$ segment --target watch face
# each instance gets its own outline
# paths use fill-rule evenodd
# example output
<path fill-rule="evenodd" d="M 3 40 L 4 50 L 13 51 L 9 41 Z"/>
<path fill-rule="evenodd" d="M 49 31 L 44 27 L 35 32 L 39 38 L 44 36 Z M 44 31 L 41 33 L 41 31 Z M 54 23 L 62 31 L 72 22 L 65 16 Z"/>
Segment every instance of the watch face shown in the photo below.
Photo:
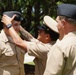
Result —
<path fill-rule="evenodd" d="M 9 24 L 5 27 L 9 28 L 13 25 L 11 24 Z"/>

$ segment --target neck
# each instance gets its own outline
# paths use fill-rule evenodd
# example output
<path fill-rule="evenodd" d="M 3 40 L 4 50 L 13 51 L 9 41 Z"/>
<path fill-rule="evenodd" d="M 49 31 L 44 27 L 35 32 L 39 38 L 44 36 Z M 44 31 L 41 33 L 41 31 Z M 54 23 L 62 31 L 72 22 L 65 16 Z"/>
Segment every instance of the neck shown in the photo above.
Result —
<path fill-rule="evenodd" d="M 63 40 L 62 39 L 64 36 L 64 34 L 59 36 L 59 40 Z"/>
<path fill-rule="evenodd" d="M 76 26 L 74 25 L 69 25 L 68 25 L 66 30 L 65 28 L 65 35 L 69 33 L 70 32 L 76 31 Z"/>

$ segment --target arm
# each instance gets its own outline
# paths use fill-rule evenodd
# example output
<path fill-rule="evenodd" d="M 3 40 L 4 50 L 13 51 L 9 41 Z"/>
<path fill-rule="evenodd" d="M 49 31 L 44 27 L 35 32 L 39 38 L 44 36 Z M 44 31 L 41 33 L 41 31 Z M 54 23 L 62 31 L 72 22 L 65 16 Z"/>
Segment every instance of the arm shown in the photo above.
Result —
<path fill-rule="evenodd" d="M 21 48 L 25 50 L 27 50 L 27 47 L 24 41 L 24 39 L 23 41 L 17 33 L 12 26 L 8 29 L 6 27 L 6 33 L 7 31 L 12 38 L 15 44 Z M 11 22 L 14 18 L 16 16 L 14 16 L 11 18 L 6 15 L 5 14 L 2 18 L 2 21 L 5 25 L 12 24 Z"/>
<path fill-rule="evenodd" d="M 60 48 L 54 45 L 53 47 L 52 45 L 52 47 L 48 54 L 48 60 L 47 58 L 46 68 L 44 74 L 45 75 L 61 75 L 65 64 L 65 62 L 63 54 L 61 50 L 58 49 Z"/>
<path fill-rule="evenodd" d="M 25 50 L 27 50 L 27 46 L 24 40 L 22 40 L 18 34 L 16 32 L 12 26 L 11 28 L 7 29 L 7 30 L 9 34 L 12 38 L 15 44 L 21 48 Z"/>
<path fill-rule="evenodd" d="M 36 39 L 28 32 L 21 26 L 20 27 L 20 32 L 21 36 L 24 40 L 31 41 L 31 39 Z"/>
<path fill-rule="evenodd" d="M 38 43 L 34 42 L 30 43 L 32 42 L 28 42 L 28 54 L 32 56 L 34 56 L 38 58 L 43 60 L 44 62 L 46 60 L 48 51 L 49 51 L 51 46 L 53 45 L 49 44 L 46 44 L 39 42 Z"/>

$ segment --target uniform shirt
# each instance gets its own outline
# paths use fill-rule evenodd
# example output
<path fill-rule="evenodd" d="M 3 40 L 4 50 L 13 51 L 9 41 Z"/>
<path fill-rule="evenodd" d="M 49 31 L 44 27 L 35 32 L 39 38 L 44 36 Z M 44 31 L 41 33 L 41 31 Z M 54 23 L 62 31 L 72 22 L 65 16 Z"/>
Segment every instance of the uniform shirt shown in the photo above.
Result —
<path fill-rule="evenodd" d="M 76 32 L 71 32 L 69 33 L 65 36 L 64 37 L 61 41 L 57 43 L 52 46 L 51 51 L 49 51 L 48 56 L 46 67 L 44 74 L 45 75 L 76 75 Z"/>
<path fill-rule="evenodd" d="M 37 40 L 33 41 L 35 42 L 28 42 L 27 45 L 27 50 L 29 55 L 35 56 L 35 61 L 34 59 L 35 65 L 35 75 L 43 75 L 45 68 L 47 58 L 47 54 L 51 47 L 54 43 L 55 42 L 45 44 L 40 42 Z"/>
<path fill-rule="evenodd" d="M 0 75 L 24 75 L 24 64 L 23 66 L 24 56 L 25 52 L 18 47 L 12 42 L 11 41 L 7 35 L 5 34 L 3 30 L 2 30 L 0 34 Z"/>

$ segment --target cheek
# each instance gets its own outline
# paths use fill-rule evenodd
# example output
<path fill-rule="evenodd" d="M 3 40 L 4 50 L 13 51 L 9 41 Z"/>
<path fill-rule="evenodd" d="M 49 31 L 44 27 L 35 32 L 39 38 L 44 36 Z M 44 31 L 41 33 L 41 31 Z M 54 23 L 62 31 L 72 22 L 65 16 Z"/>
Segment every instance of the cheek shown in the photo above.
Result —
<path fill-rule="evenodd" d="M 58 29 L 62 29 L 62 23 L 58 23 L 57 27 Z"/>
<path fill-rule="evenodd" d="M 17 29 L 20 30 L 20 26 L 17 26 Z"/>
<path fill-rule="evenodd" d="M 40 39 L 44 37 L 45 36 L 41 33 L 39 33 L 38 35 L 38 39 L 39 37 Z"/>
<path fill-rule="evenodd" d="M 20 26 L 15 26 L 15 29 L 20 29 Z"/>
<path fill-rule="evenodd" d="M 57 25 L 58 31 L 60 28 L 60 24 Z"/>
<path fill-rule="evenodd" d="M 15 31 L 19 32 L 20 28 L 21 27 L 16 26 L 14 27 Z"/>
<path fill-rule="evenodd" d="M 62 31 L 62 26 L 63 25 L 59 24 L 57 26 L 59 33 Z"/>

